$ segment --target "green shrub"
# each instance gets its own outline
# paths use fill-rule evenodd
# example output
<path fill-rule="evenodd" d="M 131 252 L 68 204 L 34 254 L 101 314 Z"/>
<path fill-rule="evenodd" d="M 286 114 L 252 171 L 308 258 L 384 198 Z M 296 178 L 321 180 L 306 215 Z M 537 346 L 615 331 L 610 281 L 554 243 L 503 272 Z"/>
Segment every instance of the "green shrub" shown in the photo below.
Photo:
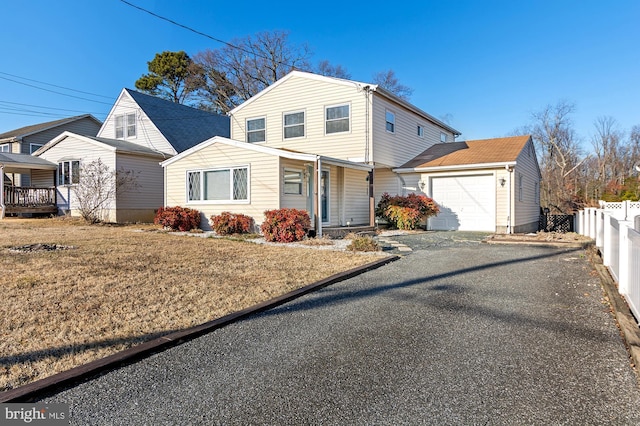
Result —
<path fill-rule="evenodd" d="M 173 230 L 176 231 L 189 231 L 199 227 L 201 218 L 200 216 L 200 212 L 197 210 L 175 206 L 177 207 L 162 207 L 158 209 L 154 219 L 154 223 Z"/>
<path fill-rule="evenodd" d="M 310 228 L 310 218 L 307 212 L 303 210 L 291 209 L 282 208 L 284 209 L 269 210 L 265 211 L 265 219 L 261 226 L 261 230 L 266 240 L 272 242 L 281 242 L 285 243 L 289 242 L 300 241 L 306 236 Z"/>
<path fill-rule="evenodd" d="M 402 229 L 414 229 L 418 227 L 421 220 L 435 215 L 440 211 L 434 200 L 424 195 L 420 195 L 413 193 L 403 196 L 391 196 L 387 193 L 384 193 L 377 205 L 375 212 L 376 216 L 380 217 L 387 221 L 391 227 Z"/>
<path fill-rule="evenodd" d="M 242 214 L 236 214 L 228 212 L 223 212 L 219 215 L 215 215 L 211 216 L 212 227 L 215 232 L 220 235 L 245 234 L 251 232 L 254 222 L 252 217 Z"/>
<path fill-rule="evenodd" d="M 378 243 L 372 237 L 368 236 L 358 236 L 351 238 L 351 242 L 346 248 L 347 250 L 356 251 L 367 252 L 371 252 L 380 251 L 380 247 Z"/>

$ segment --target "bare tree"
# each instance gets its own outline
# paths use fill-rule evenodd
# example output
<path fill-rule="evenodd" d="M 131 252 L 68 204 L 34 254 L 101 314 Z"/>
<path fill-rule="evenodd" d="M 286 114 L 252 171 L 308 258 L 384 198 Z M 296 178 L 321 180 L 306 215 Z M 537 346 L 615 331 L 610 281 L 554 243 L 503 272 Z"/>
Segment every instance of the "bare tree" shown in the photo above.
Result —
<path fill-rule="evenodd" d="M 407 100 L 410 98 L 413 93 L 413 89 L 405 85 L 399 83 L 399 79 L 395 76 L 395 72 L 391 69 L 387 71 L 382 71 L 374 74 L 373 78 L 373 82 L 383 88 L 391 92 L 402 99 Z"/>
<path fill-rule="evenodd" d="M 576 179 L 572 179 L 573 175 L 579 171 L 580 159 L 580 152 L 570 116 L 575 110 L 574 104 L 561 100 L 556 106 L 549 105 L 539 112 L 533 114 L 534 123 L 531 128 L 531 133 L 537 149 L 543 180 L 541 187 L 541 204 L 559 212 L 570 212 L 575 210 L 580 204 Z"/>
<path fill-rule="evenodd" d="M 310 69 L 309 61 L 310 51 L 306 45 L 291 45 L 288 38 L 289 33 L 284 31 L 261 32 L 256 35 L 234 40 L 228 45 L 216 50 L 206 50 L 194 56 L 194 60 L 201 68 L 207 82 L 202 90 L 202 97 L 215 104 L 215 109 L 225 112 L 245 101 L 286 75 L 294 69 Z"/>
<path fill-rule="evenodd" d="M 321 75 L 345 79 L 350 79 L 351 77 L 350 73 L 344 68 L 340 65 L 333 66 L 328 60 L 321 60 L 318 64 L 315 70 L 316 73 Z"/>
<path fill-rule="evenodd" d="M 591 140 L 594 154 L 597 160 L 597 180 L 600 193 L 603 194 L 610 191 L 615 192 L 615 187 L 623 185 L 625 168 L 622 162 L 624 154 L 624 148 L 622 144 L 623 133 L 618 129 L 616 120 L 611 116 L 597 118 L 594 123 L 596 133 Z"/>
<path fill-rule="evenodd" d="M 127 171 L 123 169 L 116 172 L 103 163 L 101 159 L 99 159 L 81 166 L 79 182 L 74 188 L 75 196 L 79 207 L 79 211 L 83 219 L 90 223 L 97 223 L 106 220 L 106 211 L 111 208 L 117 194 L 136 189 L 138 186 L 136 173 L 132 171 Z"/>

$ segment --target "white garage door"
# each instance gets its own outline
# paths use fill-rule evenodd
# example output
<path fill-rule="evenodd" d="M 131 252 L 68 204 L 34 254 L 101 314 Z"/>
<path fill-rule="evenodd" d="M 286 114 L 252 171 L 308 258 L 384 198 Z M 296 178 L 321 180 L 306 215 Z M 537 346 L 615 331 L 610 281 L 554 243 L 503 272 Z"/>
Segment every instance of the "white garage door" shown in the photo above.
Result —
<path fill-rule="evenodd" d="M 496 208 L 495 179 L 493 175 L 475 175 L 469 176 L 440 177 L 431 179 L 432 198 L 437 202 L 440 208 L 440 213 L 429 220 L 430 229 L 439 230 L 489 231 L 495 233 L 496 225 Z"/>

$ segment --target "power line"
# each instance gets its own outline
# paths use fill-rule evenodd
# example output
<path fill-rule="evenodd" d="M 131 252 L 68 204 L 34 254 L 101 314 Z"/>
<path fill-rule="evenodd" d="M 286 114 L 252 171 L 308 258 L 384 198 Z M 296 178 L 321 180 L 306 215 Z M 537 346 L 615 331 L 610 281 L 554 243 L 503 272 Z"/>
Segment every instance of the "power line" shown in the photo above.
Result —
<path fill-rule="evenodd" d="M 151 15 L 155 17 L 192 32 L 215 41 L 253 56 L 272 61 L 273 59 L 255 52 L 233 44 L 215 37 L 173 20 L 157 14 L 153 12 L 124 0 L 119 0 L 123 3 L 129 6 Z M 296 68 L 294 64 L 275 60 L 279 65 L 285 65 L 292 68 Z"/>
<path fill-rule="evenodd" d="M 75 89 L 57 85 L 36 80 L 27 78 L 4 72 L 0 71 L 0 74 L 33 82 L 50 86 L 67 90 L 75 92 L 89 95 L 108 99 L 112 99 L 112 97 L 93 93 L 89 92 L 82 91 Z"/>
<path fill-rule="evenodd" d="M 36 108 L 47 110 L 56 111 L 61 111 L 76 112 L 84 114 L 106 115 L 106 112 L 90 112 L 82 110 L 69 109 L 61 108 L 50 107 L 38 105 L 20 103 L 0 100 L 0 104 L 4 104 L 20 106 Z M 19 108 L 11 108 L 17 110 Z M 3 107 L 5 108 L 9 108 L 11 107 Z"/>
<path fill-rule="evenodd" d="M 0 79 L 2 79 L 13 82 L 19 84 L 45 91 L 65 96 L 74 98 L 88 101 L 108 105 L 112 105 L 112 103 L 109 103 L 95 100 L 78 96 L 73 95 L 60 92 L 48 89 L 34 85 L 22 82 L 12 79 L 6 77 L 0 76 Z"/>

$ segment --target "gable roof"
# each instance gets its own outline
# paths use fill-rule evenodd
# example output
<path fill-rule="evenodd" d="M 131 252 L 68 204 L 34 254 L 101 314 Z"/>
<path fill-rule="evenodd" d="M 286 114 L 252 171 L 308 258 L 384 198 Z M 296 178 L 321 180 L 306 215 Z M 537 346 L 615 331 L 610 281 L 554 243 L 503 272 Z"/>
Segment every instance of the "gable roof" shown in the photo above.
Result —
<path fill-rule="evenodd" d="M 429 121 L 443 128 L 457 136 L 462 133 L 441 121 L 412 104 L 376 84 L 362 82 L 320 75 L 308 72 L 294 70 L 279 80 L 269 86 L 240 105 L 231 110 L 228 114 L 232 115 L 284 83 L 294 77 L 298 77 L 311 80 L 322 81 L 341 85 L 345 85 L 371 91 L 380 95 L 395 103 L 400 105 Z"/>
<path fill-rule="evenodd" d="M 399 171 L 444 167 L 487 165 L 500 166 L 510 164 L 514 164 L 517 158 L 531 138 L 530 135 L 499 138 L 435 144 L 397 169 Z"/>
<path fill-rule="evenodd" d="M 27 136 L 57 127 L 76 121 L 83 119 L 88 118 L 96 122 L 100 126 L 102 123 L 90 114 L 85 114 L 83 115 L 75 116 L 53 121 L 31 125 L 23 127 L 0 134 L 0 143 L 17 142 Z"/>
<path fill-rule="evenodd" d="M 276 156 L 290 159 L 313 162 L 319 159 L 325 163 L 359 170 L 364 170 L 369 171 L 373 169 L 373 166 L 330 157 L 296 151 L 281 149 L 245 142 L 238 141 L 227 138 L 216 136 L 193 147 L 161 163 L 163 167 L 167 166 L 207 147 L 216 144 L 220 144 Z"/>
<path fill-rule="evenodd" d="M 230 118 L 225 116 L 187 106 L 124 88 L 123 92 L 127 93 L 143 111 L 161 133 L 178 153 L 182 152 L 214 136 L 230 137 Z"/>
<path fill-rule="evenodd" d="M 165 158 L 170 157 L 170 155 L 147 147 L 139 144 L 128 142 L 123 140 L 103 138 L 102 137 L 88 136 L 76 134 L 68 131 L 66 131 L 55 138 L 33 153 L 34 156 L 39 156 L 69 137 L 73 137 L 83 141 L 91 145 L 97 146 L 110 151 L 118 153 L 124 153 Z"/>

